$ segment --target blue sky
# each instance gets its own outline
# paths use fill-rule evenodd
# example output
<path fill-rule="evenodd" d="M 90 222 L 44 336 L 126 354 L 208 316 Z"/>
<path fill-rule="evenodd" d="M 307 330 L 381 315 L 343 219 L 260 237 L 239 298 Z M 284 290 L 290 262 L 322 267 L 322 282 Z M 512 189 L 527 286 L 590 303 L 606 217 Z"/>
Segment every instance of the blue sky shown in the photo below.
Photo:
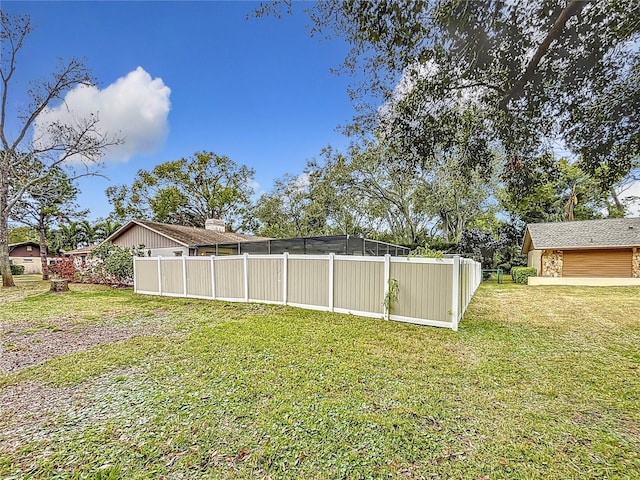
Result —
<path fill-rule="evenodd" d="M 190 156 L 196 151 L 209 150 L 254 168 L 259 191 L 269 191 L 274 179 L 285 173 L 300 174 L 307 160 L 316 157 L 324 146 L 344 147 L 347 141 L 335 128 L 350 121 L 354 112 L 347 93 L 350 77 L 332 75 L 330 68 L 339 66 L 349 47 L 339 39 L 325 40 L 310 37 L 303 4 L 294 4 L 294 15 L 281 18 L 246 18 L 258 4 L 246 2 L 21 2 L 4 0 L 1 7 L 7 12 L 29 14 L 37 28 L 29 37 L 20 57 L 12 92 L 14 101 L 19 103 L 28 81 L 45 77 L 55 68 L 57 58 L 82 57 L 96 76 L 100 90 L 87 98 L 98 98 L 106 89 L 112 93 L 103 96 L 99 108 L 108 125 L 115 124 L 124 129 L 144 130 L 129 136 L 142 135 L 140 148 L 130 148 L 126 154 L 108 156 L 102 173 L 110 179 L 94 178 L 81 180 L 80 205 L 91 210 L 90 218 L 105 217 L 111 210 L 103 191 L 110 185 L 130 184 L 139 169 L 149 169 L 162 162 Z M 140 103 L 157 117 L 150 125 L 151 134 L 140 127 L 139 112 L 131 112 Z M 121 78 L 120 89 L 107 88 Z M 148 90 L 141 94 L 130 85 Z M 148 93 L 151 99 L 149 104 L 143 99 Z"/>

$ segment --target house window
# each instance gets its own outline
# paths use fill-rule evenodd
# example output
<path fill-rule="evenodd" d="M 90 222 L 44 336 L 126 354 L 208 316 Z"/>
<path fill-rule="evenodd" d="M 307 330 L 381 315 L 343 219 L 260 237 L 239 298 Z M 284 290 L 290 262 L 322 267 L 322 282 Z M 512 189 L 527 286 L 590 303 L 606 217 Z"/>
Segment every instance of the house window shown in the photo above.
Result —
<path fill-rule="evenodd" d="M 32 263 L 33 261 L 33 259 L 31 258 L 24 258 L 23 261 L 23 263 Z"/>
<path fill-rule="evenodd" d="M 183 252 L 181 251 L 174 251 L 173 254 L 174 252 L 174 256 L 182 256 Z"/>

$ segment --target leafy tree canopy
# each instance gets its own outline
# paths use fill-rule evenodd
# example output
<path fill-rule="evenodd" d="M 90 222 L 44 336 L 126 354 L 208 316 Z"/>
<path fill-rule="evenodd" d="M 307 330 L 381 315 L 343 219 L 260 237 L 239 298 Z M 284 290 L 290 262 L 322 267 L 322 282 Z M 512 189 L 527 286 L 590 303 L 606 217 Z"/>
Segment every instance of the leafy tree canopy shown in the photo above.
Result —
<path fill-rule="evenodd" d="M 580 220 L 601 218 L 605 212 L 610 216 L 623 216 L 624 208 L 609 200 L 610 189 L 603 190 L 600 184 L 584 171 L 582 162 L 571 162 L 565 158 L 555 159 L 552 155 L 546 154 L 532 159 L 521 167 L 520 175 L 505 178 L 505 188 L 498 192 L 504 209 L 526 223 Z"/>
<path fill-rule="evenodd" d="M 252 216 L 255 223 L 253 229 L 261 235 L 279 238 L 341 234 L 364 234 L 366 220 L 358 216 L 356 201 L 349 193 L 347 182 L 348 174 L 345 157 L 327 146 L 322 153 L 323 161 L 312 160 L 308 162 L 303 172 L 298 175 L 287 174 L 276 180 L 271 191 L 262 195 L 256 203 Z"/>
<path fill-rule="evenodd" d="M 378 103 L 356 120 L 354 131 L 371 132 L 380 122 L 379 102 L 394 105 L 396 122 L 409 127 L 395 129 L 396 134 L 405 134 L 408 144 L 416 137 L 420 148 L 429 148 L 429 137 L 437 136 L 449 122 L 452 101 L 472 105 L 480 112 L 481 137 L 503 147 L 509 175 L 517 175 L 521 166 L 550 148 L 550 142 L 558 142 L 583 159 L 583 169 L 607 186 L 617 183 L 629 170 L 632 162 L 640 153 L 640 3 L 633 0 L 513 2 L 491 0 L 484 2 L 452 0 L 356 0 L 332 1 L 319 1 L 308 9 L 314 24 L 313 34 L 343 37 L 352 47 L 343 64 L 343 71 L 364 73 L 366 81 L 354 85 L 352 96 L 361 102 L 373 94 Z M 266 3 L 257 10 L 258 15 L 276 11 L 284 4 L 291 8 L 291 1 Z M 415 125 L 431 125 L 427 135 L 415 136 Z"/>
<path fill-rule="evenodd" d="M 38 233 L 33 227 L 25 226 L 19 226 L 13 228 L 9 231 L 9 235 L 8 240 L 10 244 L 15 243 L 19 243 L 31 241 L 34 242 L 38 242 Z"/>
<path fill-rule="evenodd" d="M 108 188 L 106 194 L 113 206 L 115 220 L 124 221 L 132 218 L 147 219 L 167 223 L 203 227 L 207 218 L 223 219 L 230 228 L 243 227 L 247 219 L 247 211 L 253 191 L 252 184 L 255 171 L 246 166 L 237 164 L 227 157 L 217 155 L 212 152 L 197 152 L 190 158 L 166 162 L 156 166 L 151 171 L 139 170 L 131 186 L 123 185 Z"/>

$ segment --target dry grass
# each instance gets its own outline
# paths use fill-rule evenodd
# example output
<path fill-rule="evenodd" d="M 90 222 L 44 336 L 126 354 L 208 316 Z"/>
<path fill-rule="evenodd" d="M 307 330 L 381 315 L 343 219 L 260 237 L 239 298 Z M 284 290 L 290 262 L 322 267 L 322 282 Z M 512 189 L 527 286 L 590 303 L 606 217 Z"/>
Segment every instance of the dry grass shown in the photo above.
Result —
<path fill-rule="evenodd" d="M 571 330 L 578 325 L 583 333 L 599 333 L 618 330 L 636 326 L 640 317 L 640 287 L 565 287 L 547 286 L 523 287 L 513 284 L 499 284 L 485 285 L 482 291 L 484 295 L 476 297 L 474 304 L 473 315 L 490 314 L 492 319 L 509 324 Z"/>

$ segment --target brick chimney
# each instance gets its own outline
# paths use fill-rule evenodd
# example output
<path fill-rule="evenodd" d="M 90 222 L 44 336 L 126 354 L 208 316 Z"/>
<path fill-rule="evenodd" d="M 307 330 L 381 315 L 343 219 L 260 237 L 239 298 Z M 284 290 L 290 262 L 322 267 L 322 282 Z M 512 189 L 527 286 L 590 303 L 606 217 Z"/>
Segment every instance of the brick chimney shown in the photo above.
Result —
<path fill-rule="evenodd" d="M 225 232 L 226 228 L 224 221 L 223 221 L 219 219 L 206 219 L 205 224 L 205 229 L 220 232 Z"/>

